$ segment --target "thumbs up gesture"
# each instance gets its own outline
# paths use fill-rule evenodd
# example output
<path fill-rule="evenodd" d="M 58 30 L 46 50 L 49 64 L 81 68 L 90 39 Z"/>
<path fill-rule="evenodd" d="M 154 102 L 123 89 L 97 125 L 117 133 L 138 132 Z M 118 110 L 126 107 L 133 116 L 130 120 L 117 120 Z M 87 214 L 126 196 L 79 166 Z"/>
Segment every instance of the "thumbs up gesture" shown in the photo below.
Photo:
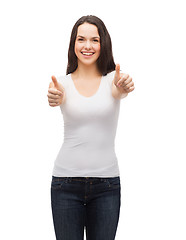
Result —
<path fill-rule="evenodd" d="M 120 65 L 118 64 L 117 63 L 115 68 L 116 72 L 115 70 L 114 83 L 117 88 L 118 86 L 119 91 L 122 93 L 128 93 L 134 90 L 135 89 L 134 84 L 132 81 L 132 79 L 128 74 L 120 73 Z"/>
<path fill-rule="evenodd" d="M 64 102 L 65 98 L 65 93 L 64 88 L 61 83 L 58 82 L 55 76 L 50 77 L 52 78 L 52 82 L 50 82 L 47 96 L 48 96 L 48 101 L 50 106 L 53 107 L 61 105 Z"/>

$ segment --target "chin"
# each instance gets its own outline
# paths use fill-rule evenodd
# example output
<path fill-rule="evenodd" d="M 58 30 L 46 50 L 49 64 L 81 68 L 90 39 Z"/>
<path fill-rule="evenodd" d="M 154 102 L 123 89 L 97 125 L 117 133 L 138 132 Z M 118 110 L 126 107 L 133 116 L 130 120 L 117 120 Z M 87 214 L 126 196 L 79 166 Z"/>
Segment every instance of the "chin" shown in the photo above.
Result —
<path fill-rule="evenodd" d="M 86 65 L 91 65 L 96 63 L 98 58 L 98 57 L 94 59 L 85 59 L 79 58 L 78 60 L 82 63 Z"/>

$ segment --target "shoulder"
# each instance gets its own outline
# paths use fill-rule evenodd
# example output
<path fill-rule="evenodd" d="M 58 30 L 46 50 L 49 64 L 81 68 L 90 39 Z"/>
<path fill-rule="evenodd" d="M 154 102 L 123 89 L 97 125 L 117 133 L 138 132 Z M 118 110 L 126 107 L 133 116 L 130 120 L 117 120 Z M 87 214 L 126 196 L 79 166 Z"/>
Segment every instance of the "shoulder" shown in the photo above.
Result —
<path fill-rule="evenodd" d="M 70 74 L 69 76 L 69 74 L 67 75 L 60 75 L 56 77 L 57 81 L 63 85 L 65 86 L 63 87 L 66 87 L 69 81 Z"/>
<path fill-rule="evenodd" d="M 66 75 L 59 75 L 55 78 L 59 81 L 66 81 L 68 79 L 69 75 L 70 74 Z"/>
<path fill-rule="evenodd" d="M 112 82 L 114 78 L 115 72 L 115 70 L 109 73 L 106 73 L 108 74 L 104 76 L 106 80 L 107 82 L 108 80 L 109 85 L 112 86 Z"/>
<path fill-rule="evenodd" d="M 117 99 L 116 95 L 116 91 L 113 80 L 114 80 L 115 70 L 114 71 L 107 73 L 108 74 L 103 77 L 105 78 L 107 83 L 109 87 L 110 92 L 113 98 L 116 99 Z"/>
<path fill-rule="evenodd" d="M 109 79 L 109 78 L 114 77 L 115 71 L 114 69 L 112 72 L 106 73 L 108 74 L 104 76 Z"/>

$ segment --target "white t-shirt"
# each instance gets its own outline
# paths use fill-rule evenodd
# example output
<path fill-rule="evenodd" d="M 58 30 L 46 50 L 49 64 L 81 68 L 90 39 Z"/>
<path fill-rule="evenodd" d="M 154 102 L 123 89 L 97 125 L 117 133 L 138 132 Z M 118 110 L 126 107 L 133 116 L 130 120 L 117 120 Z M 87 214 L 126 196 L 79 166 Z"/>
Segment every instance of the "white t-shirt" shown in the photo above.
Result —
<path fill-rule="evenodd" d="M 115 138 L 118 120 L 120 105 L 120 99 L 115 99 L 112 95 L 112 82 L 114 78 L 115 70 L 102 77 L 100 85 L 96 93 L 90 97 L 86 97 L 80 94 L 76 88 L 70 74 L 63 76 L 57 77 L 57 80 L 64 86 L 66 97 L 65 102 L 60 105 L 61 110 L 64 122 L 64 140 L 55 161 L 52 175 L 60 177 L 116 177 L 120 175 L 117 158 L 115 152 Z"/>

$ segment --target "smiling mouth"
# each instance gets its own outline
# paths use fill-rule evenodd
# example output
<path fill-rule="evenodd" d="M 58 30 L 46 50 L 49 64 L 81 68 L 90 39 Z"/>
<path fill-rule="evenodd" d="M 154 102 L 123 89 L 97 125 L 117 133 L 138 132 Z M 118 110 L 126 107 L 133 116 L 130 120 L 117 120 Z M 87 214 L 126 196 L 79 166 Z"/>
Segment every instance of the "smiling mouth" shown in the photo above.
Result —
<path fill-rule="evenodd" d="M 92 53 L 80 52 L 85 56 L 91 56 L 95 53 Z"/>

